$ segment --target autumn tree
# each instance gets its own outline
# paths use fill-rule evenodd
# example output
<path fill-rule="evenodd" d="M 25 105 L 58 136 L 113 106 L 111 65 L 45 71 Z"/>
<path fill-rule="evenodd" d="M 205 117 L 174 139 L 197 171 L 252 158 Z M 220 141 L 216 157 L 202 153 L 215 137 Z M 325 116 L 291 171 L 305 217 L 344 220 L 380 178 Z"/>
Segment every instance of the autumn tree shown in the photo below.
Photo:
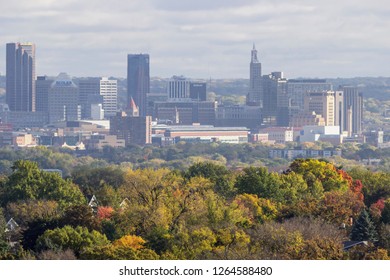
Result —
<path fill-rule="evenodd" d="M 302 174 L 307 183 L 309 188 L 313 188 L 316 182 L 320 182 L 322 186 L 324 191 L 339 190 L 348 190 L 348 181 L 344 179 L 342 175 L 338 172 L 336 167 L 332 164 L 323 160 L 311 159 L 297 159 L 292 162 L 289 169 L 299 174 Z"/>
<path fill-rule="evenodd" d="M 382 198 L 385 199 L 390 198 L 390 173 L 380 172 L 375 172 L 362 168 L 353 168 L 347 172 L 356 180 L 360 180 L 363 187 L 364 201 L 367 206 L 369 206 L 377 201 Z"/>
<path fill-rule="evenodd" d="M 276 206 L 274 203 L 267 199 L 257 197 L 257 195 L 249 194 L 243 194 L 235 197 L 233 203 L 236 203 L 240 209 L 244 212 L 245 217 L 249 219 L 251 225 L 258 223 L 263 223 L 268 221 L 275 220 L 278 214 L 278 211 Z"/>
<path fill-rule="evenodd" d="M 334 224 L 339 225 L 343 223 L 347 223 L 350 217 L 356 219 L 359 215 L 361 211 L 364 207 L 364 204 L 359 195 L 355 193 L 350 190 L 346 191 L 341 191 L 334 191 L 326 192 L 323 199 L 318 206 L 319 210 L 318 214 L 325 220 Z"/>
<path fill-rule="evenodd" d="M 33 200 L 28 200 L 14 202 L 11 202 L 7 205 L 6 210 L 9 216 L 13 217 L 17 221 L 19 225 L 23 226 L 35 220 L 51 220 L 59 218 L 62 212 L 59 208 L 58 202 L 51 200 Z"/>

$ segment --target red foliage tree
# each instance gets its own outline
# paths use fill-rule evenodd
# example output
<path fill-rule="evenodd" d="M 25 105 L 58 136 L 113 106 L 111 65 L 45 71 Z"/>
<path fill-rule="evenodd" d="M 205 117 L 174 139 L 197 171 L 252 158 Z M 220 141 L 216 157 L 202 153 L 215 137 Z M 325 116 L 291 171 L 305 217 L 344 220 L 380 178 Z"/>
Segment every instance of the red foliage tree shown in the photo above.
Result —
<path fill-rule="evenodd" d="M 102 207 L 98 207 L 97 214 L 97 218 L 100 220 L 110 219 L 114 211 L 115 210 L 111 207 L 107 206 L 100 206 Z"/>

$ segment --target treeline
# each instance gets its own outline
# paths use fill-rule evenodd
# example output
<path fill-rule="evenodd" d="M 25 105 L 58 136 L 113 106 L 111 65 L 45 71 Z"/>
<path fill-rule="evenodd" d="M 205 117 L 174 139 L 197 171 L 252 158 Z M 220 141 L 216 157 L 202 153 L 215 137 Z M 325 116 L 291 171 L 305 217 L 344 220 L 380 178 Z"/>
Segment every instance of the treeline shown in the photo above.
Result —
<path fill-rule="evenodd" d="M 201 161 L 207 161 L 224 165 L 231 169 L 239 169 L 252 166 L 264 166 L 276 171 L 287 169 L 291 162 L 286 159 L 269 159 L 269 150 L 277 148 L 322 149 L 335 148 L 328 143 L 304 143 L 299 146 L 295 143 L 271 146 L 263 144 L 242 144 L 238 145 L 218 143 L 190 143 L 180 142 L 173 146 L 161 147 L 151 145 L 142 147 L 134 145 L 124 148 L 116 148 L 106 147 L 101 151 L 74 151 L 67 149 L 41 147 L 22 149 L 0 148 L 0 174 L 10 174 L 12 171 L 11 167 L 16 160 L 25 159 L 37 162 L 41 168 L 57 168 L 62 170 L 65 177 L 71 176 L 72 172 L 84 166 L 99 167 L 106 167 L 110 165 L 118 165 L 135 169 L 140 168 L 164 168 L 185 170 L 195 163 Z M 361 165 L 360 160 L 378 158 L 382 160 L 381 164 L 375 167 L 370 166 L 376 170 L 390 171 L 390 149 L 378 149 L 369 145 L 355 145 L 348 143 L 338 147 L 342 152 L 342 157 L 330 158 L 334 163 L 349 168 Z"/>
<path fill-rule="evenodd" d="M 58 173 L 43 172 L 36 162 L 21 160 L 14 162 L 11 173 L 0 179 L 0 255 L 2 259 L 331 259 L 389 259 L 390 241 L 390 174 L 359 169 L 353 169 L 348 172 L 324 160 L 296 159 L 281 173 L 270 172 L 264 167 L 248 167 L 233 170 L 214 162 L 198 162 L 183 170 L 162 168 L 134 169 L 122 166 L 80 167 L 72 173 L 70 178 L 63 179 Z M 346 251 L 343 247 L 343 242 L 348 240 L 368 242 Z M 12 218 L 12 224 L 5 225 Z"/>

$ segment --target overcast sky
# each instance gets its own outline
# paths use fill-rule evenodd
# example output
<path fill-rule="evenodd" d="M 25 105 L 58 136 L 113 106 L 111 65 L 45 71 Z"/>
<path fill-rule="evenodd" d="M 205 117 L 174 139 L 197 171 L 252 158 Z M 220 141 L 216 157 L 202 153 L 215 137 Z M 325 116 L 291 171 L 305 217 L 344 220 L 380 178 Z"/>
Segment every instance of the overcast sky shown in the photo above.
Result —
<path fill-rule="evenodd" d="M 388 1 L 382 0 L 196 0 L 26 0 L 0 0 L 0 73 L 5 74 L 5 43 L 10 42 L 34 42 L 37 48 L 36 55 L 37 75 L 56 75 L 60 72 L 66 72 L 72 76 L 126 76 L 126 58 L 128 53 L 150 53 L 151 76 L 170 77 L 174 75 L 183 75 L 193 78 L 249 78 L 250 51 L 255 42 L 264 75 L 273 71 L 284 71 L 287 78 L 306 77 L 323 77 L 390 76 L 390 6 Z"/>

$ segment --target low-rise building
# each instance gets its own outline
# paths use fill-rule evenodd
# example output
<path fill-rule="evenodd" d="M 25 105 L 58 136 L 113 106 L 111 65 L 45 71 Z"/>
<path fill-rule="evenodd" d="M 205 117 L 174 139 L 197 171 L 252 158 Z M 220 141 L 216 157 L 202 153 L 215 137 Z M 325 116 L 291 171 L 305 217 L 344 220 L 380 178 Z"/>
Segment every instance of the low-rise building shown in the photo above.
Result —
<path fill-rule="evenodd" d="M 88 150 L 102 150 L 104 146 L 108 146 L 116 148 L 121 147 L 125 147 L 125 140 L 123 139 L 118 139 L 116 135 L 115 135 L 114 135 L 94 134 L 96 135 L 91 135 L 91 137 L 86 145 Z"/>
<path fill-rule="evenodd" d="M 268 134 L 268 140 L 273 141 L 275 141 L 275 143 L 283 144 L 287 142 L 291 142 L 294 141 L 294 135 L 293 128 L 289 127 L 270 127 L 262 129 L 258 131 L 263 134 Z"/>
<path fill-rule="evenodd" d="M 271 149 L 269 152 L 269 157 L 272 158 L 283 158 L 291 160 L 297 158 L 327 158 L 333 156 L 341 156 L 342 154 L 341 150 L 323 150 L 301 149 Z"/>
<path fill-rule="evenodd" d="M 245 127 L 217 127 L 206 125 L 193 125 L 191 126 L 172 126 L 166 127 L 164 135 L 165 137 L 174 138 L 176 142 L 180 141 L 195 142 L 212 142 L 231 143 L 235 144 L 248 142 L 248 129 Z"/>
<path fill-rule="evenodd" d="M 340 128 L 339 126 L 304 126 L 300 134 L 300 142 L 314 142 L 319 141 L 332 143 L 333 145 L 337 145 L 342 143 L 343 141 L 343 135 L 339 134 Z"/>

